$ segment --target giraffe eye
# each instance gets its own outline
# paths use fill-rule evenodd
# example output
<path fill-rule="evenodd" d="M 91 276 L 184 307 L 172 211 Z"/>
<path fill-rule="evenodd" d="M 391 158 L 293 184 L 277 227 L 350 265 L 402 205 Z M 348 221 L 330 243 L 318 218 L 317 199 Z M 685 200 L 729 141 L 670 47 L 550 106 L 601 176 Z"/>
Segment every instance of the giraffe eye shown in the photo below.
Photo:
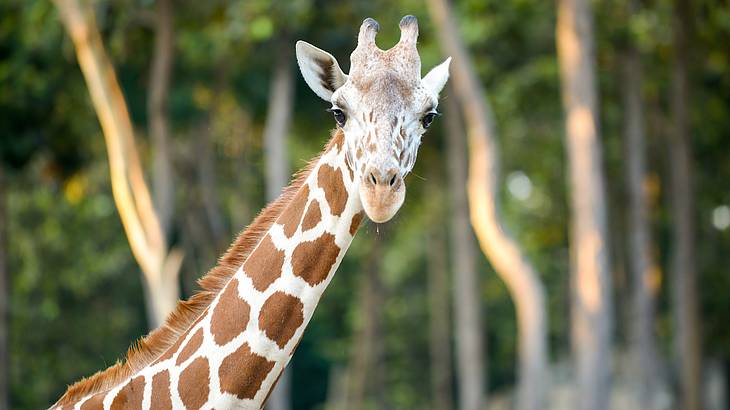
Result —
<path fill-rule="evenodd" d="M 339 127 L 343 127 L 345 125 L 346 121 L 346 116 L 344 112 L 340 109 L 336 108 L 331 108 L 327 110 L 333 114 L 335 120 Z"/>
<path fill-rule="evenodd" d="M 435 117 L 440 114 L 436 112 L 428 112 L 421 120 L 421 122 L 424 128 L 425 129 L 429 128 L 429 127 L 435 118 Z"/>

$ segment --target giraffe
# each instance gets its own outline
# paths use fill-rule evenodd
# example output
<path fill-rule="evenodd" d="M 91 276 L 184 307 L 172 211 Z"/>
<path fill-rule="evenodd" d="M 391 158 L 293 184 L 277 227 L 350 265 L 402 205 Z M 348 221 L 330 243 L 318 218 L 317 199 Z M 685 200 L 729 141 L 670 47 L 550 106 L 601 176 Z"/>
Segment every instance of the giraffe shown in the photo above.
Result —
<path fill-rule="evenodd" d="M 420 58 L 416 46 L 418 26 L 415 16 L 406 16 L 400 21 L 401 39 L 395 46 L 384 52 L 374 42 L 380 25 L 371 18 L 365 19 L 359 30 L 357 46 L 351 55 L 351 72 L 345 75 L 334 56 L 301 40 L 296 45 L 296 56 L 304 80 L 317 95 L 330 103 L 336 126 L 324 150 L 293 178 L 277 200 L 265 207 L 248 228 L 240 234 L 216 266 L 198 281 L 202 290 L 181 303 L 163 325 L 131 347 L 125 360 L 69 387 L 65 394 L 53 405 L 52 409 L 194 409 L 261 408 L 294 352 L 317 305 L 365 216 L 376 223 L 390 221 L 405 199 L 405 176 L 412 170 L 421 138 L 437 114 L 438 96 L 448 78 L 449 58 L 421 78 Z"/>

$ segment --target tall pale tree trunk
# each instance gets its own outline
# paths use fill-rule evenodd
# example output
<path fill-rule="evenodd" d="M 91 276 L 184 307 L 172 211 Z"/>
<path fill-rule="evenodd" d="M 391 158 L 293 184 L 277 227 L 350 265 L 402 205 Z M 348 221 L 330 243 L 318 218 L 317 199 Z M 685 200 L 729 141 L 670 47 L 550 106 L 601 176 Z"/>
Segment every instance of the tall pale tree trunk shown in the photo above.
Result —
<path fill-rule="evenodd" d="M 134 139 L 133 129 L 125 101 L 112 66 L 105 52 L 92 10 L 88 4 L 79 0 L 54 0 L 64 25 L 74 44 L 78 61 L 84 77 L 105 138 L 109 161 L 113 196 L 133 254 L 141 268 L 144 281 L 148 318 L 151 327 L 157 327 L 175 306 L 179 293 L 178 275 L 182 259 L 182 252 L 176 248 L 168 249 L 163 231 L 144 178 Z"/>
<path fill-rule="evenodd" d="M 430 230 L 427 245 L 427 260 L 429 320 L 430 371 L 431 389 L 433 408 L 437 410 L 452 410 L 452 387 L 451 326 L 449 302 L 450 285 L 447 262 L 445 234 L 442 223 L 436 222 Z M 441 221 L 445 218 L 444 207 L 438 206 L 436 221 Z M 439 198 L 439 193 L 433 192 L 430 198 Z M 439 181 L 438 176 L 430 179 L 435 182 Z M 471 257 L 472 262 L 474 254 L 472 246 Z M 463 215 L 468 218 L 466 211 Z M 468 235 L 472 234 L 467 230 Z M 462 161 L 459 165 L 463 165 Z"/>
<path fill-rule="evenodd" d="M 643 409 L 657 408 L 655 401 L 660 381 L 655 332 L 655 301 L 658 288 L 657 268 L 652 253 L 653 244 L 649 216 L 649 199 L 645 186 L 647 178 L 646 165 L 646 146 L 644 110 L 641 93 L 643 79 L 640 55 L 633 43 L 626 51 L 624 59 L 623 87 L 624 117 L 624 149 L 626 161 L 625 173 L 628 201 L 628 218 L 627 222 L 628 238 L 628 262 L 632 292 L 631 339 L 630 346 L 633 364 L 639 378 L 639 399 Z M 629 13 L 633 16 L 638 10 L 637 0 L 629 0 Z"/>
<path fill-rule="evenodd" d="M 562 86 L 562 94 L 566 124 L 566 145 L 570 186 L 571 218 L 571 302 L 572 320 L 571 333 L 575 364 L 576 390 L 575 408 L 590 410 L 609 408 L 610 393 L 611 345 L 612 321 L 611 281 L 608 259 L 607 219 L 601 143 L 599 132 L 597 88 L 595 77 L 595 62 L 592 13 L 589 0 L 559 0 L 556 36 Z"/>
<path fill-rule="evenodd" d="M 147 105 L 150 128 L 150 133 L 153 144 L 153 192 L 155 208 L 157 212 L 163 235 L 169 235 L 175 207 L 174 178 L 172 169 L 168 109 L 167 105 L 174 49 L 174 42 L 171 0 L 157 0 L 155 25 L 156 33 L 154 53 L 149 82 L 149 91 Z"/>
<path fill-rule="evenodd" d="M 459 409 L 484 409 L 487 361 L 485 357 L 484 324 L 481 314 L 480 289 L 478 273 L 476 266 L 476 245 L 469 220 L 469 208 L 466 187 L 468 158 L 465 134 L 458 103 L 454 98 L 445 98 L 445 129 L 447 141 L 449 192 L 451 199 L 449 218 L 453 275 L 453 302 L 455 317 L 455 339 L 458 377 Z M 453 94 L 453 87 L 448 87 L 449 94 Z"/>
<path fill-rule="evenodd" d="M 9 299 L 10 295 L 8 270 L 7 269 L 7 242 L 6 238 L 7 232 L 7 220 L 6 206 L 7 190 L 4 169 L 0 163 L 0 410 L 9 410 L 9 387 L 10 382 L 9 377 L 9 325 Z"/>
<path fill-rule="evenodd" d="M 498 208 L 499 177 L 498 148 L 494 118 L 484 90 L 478 80 L 470 58 L 459 36 L 451 8 L 446 0 L 428 0 L 430 14 L 438 30 L 439 41 L 443 50 L 453 58 L 452 71 L 452 82 L 466 122 L 469 145 L 469 174 L 467 185 L 471 221 L 481 248 L 500 277 L 505 283 L 515 304 L 518 324 L 519 361 L 516 405 L 517 409 L 539 409 L 545 407 L 545 388 L 547 384 L 547 320 L 544 287 L 535 270 L 522 251 L 517 243 L 505 229 Z"/>
<path fill-rule="evenodd" d="M 689 46 L 689 26 L 691 22 L 691 8 L 688 0 L 675 0 L 673 17 L 674 57 L 672 73 L 671 108 L 674 125 L 669 144 L 671 198 L 672 204 L 671 209 L 673 223 L 671 265 L 670 270 L 672 281 L 673 306 L 675 325 L 675 351 L 680 382 L 680 396 L 681 408 L 688 410 L 696 410 L 701 408 L 700 388 L 701 380 L 701 350 L 696 263 L 695 258 L 695 231 L 694 220 L 695 212 L 692 170 L 692 158 L 691 135 L 688 102 L 690 101 L 688 72 Z"/>
<path fill-rule="evenodd" d="M 290 176 L 287 158 L 286 139 L 291 119 L 293 100 L 293 84 L 291 50 L 287 43 L 286 37 L 282 37 L 278 43 L 277 57 L 269 91 L 269 103 L 263 137 L 267 181 L 266 186 L 267 197 L 269 201 L 276 199 L 287 184 Z M 267 404 L 268 410 L 287 410 L 291 408 L 291 369 L 287 367 L 276 385 Z"/>
<path fill-rule="evenodd" d="M 279 41 L 275 66 L 269 92 L 269 98 L 267 116 L 263 136 L 263 143 L 265 152 L 267 183 L 266 187 L 268 200 L 272 200 L 278 197 L 282 189 L 289 182 L 290 174 L 287 157 L 286 138 L 291 120 L 293 101 L 292 52 L 285 37 Z"/>

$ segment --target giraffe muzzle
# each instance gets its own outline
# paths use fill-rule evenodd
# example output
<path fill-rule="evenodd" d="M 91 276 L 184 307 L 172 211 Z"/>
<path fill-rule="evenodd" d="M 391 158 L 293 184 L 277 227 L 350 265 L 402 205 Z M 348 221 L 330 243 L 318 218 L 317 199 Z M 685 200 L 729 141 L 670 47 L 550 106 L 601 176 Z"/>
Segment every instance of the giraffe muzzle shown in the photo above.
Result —
<path fill-rule="evenodd" d="M 365 212 L 372 221 L 378 223 L 386 222 L 394 216 L 403 204 L 405 196 L 405 184 L 399 170 L 392 168 L 385 172 L 382 172 L 375 167 L 369 167 L 362 177 L 362 181 L 360 185 L 360 195 L 362 204 Z"/>

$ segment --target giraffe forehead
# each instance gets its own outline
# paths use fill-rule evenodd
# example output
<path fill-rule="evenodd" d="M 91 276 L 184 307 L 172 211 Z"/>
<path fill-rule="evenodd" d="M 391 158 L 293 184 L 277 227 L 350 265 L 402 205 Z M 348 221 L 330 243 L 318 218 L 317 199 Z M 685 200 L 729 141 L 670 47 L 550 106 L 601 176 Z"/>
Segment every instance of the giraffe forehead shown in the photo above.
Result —
<path fill-rule="evenodd" d="M 357 77 L 351 79 L 354 93 L 360 96 L 362 108 L 368 108 L 383 111 L 392 111 L 409 106 L 413 98 L 414 92 L 419 86 L 420 80 L 411 78 L 403 75 L 391 69 L 385 69 L 381 70 L 374 70 L 368 73 L 368 75 Z"/>
<path fill-rule="evenodd" d="M 335 92 L 332 98 L 333 105 L 343 109 L 350 115 L 354 115 L 359 123 L 363 126 L 372 125 L 382 133 L 395 128 L 399 122 L 403 123 L 426 112 L 434 110 L 437 105 L 437 99 L 422 84 L 420 79 L 415 80 L 400 75 L 392 70 L 382 70 L 373 72 L 360 78 L 350 78 L 347 83 Z"/>

